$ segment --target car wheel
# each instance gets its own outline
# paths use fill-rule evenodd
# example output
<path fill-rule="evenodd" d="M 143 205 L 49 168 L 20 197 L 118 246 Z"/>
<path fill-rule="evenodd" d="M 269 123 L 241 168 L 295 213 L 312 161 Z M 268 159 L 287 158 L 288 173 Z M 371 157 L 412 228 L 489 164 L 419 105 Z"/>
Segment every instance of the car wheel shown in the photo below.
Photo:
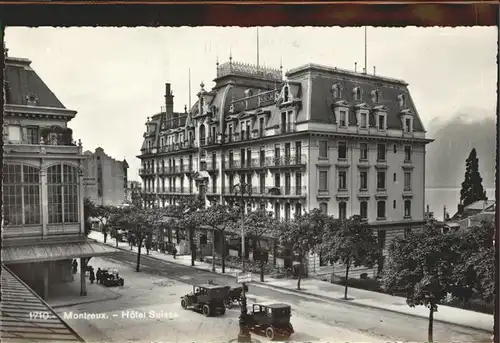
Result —
<path fill-rule="evenodd" d="M 187 302 L 184 298 L 182 299 L 181 300 L 181 305 L 183 309 L 187 309 Z"/>
<path fill-rule="evenodd" d="M 203 306 L 203 314 L 207 317 L 209 317 L 211 314 L 211 310 L 210 306 L 206 304 L 206 305 Z"/>
<path fill-rule="evenodd" d="M 273 328 L 272 327 L 268 327 L 265 332 L 266 336 L 269 340 L 274 340 L 275 336 L 275 332 Z"/>
<path fill-rule="evenodd" d="M 231 309 L 233 306 L 232 301 L 228 300 L 226 300 L 224 301 L 224 305 L 227 309 Z"/>

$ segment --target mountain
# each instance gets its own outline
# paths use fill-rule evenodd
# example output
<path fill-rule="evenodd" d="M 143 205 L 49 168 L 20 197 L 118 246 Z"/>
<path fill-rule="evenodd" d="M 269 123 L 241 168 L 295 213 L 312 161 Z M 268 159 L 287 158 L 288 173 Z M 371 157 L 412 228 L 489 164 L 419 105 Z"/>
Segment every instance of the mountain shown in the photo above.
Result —
<path fill-rule="evenodd" d="M 479 120 L 477 115 L 469 115 L 459 114 L 449 120 L 436 119 L 427 124 L 427 137 L 434 139 L 435 141 L 427 145 L 426 162 L 426 187 L 439 188 L 460 188 L 464 178 L 465 168 L 465 162 L 472 148 L 476 148 L 479 160 L 479 170 L 483 179 L 483 188 L 494 188 L 495 175 L 496 117 L 482 116 Z"/>

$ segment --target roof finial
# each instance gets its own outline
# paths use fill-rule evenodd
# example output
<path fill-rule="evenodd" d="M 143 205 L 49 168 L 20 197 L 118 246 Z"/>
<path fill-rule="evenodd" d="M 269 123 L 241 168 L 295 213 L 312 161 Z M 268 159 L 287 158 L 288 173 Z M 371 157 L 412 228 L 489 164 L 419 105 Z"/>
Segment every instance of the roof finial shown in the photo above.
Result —
<path fill-rule="evenodd" d="M 232 62 L 232 50 L 230 46 L 230 53 L 229 60 L 231 64 Z"/>
<path fill-rule="evenodd" d="M 216 59 L 216 65 L 218 68 L 219 64 L 218 54 L 217 52 Z"/>

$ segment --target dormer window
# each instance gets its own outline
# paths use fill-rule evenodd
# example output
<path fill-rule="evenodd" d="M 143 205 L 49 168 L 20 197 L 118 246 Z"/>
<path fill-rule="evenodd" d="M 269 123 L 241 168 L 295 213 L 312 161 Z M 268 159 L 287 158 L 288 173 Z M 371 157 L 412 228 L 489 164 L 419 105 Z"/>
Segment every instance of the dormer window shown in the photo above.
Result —
<path fill-rule="evenodd" d="M 35 94 L 28 94 L 30 95 L 26 96 L 26 101 L 28 105 L 34 106 L 38 104 L 38 99 Z"/>
<path fill-rule="evenodd" d="M 347 127 L 348 125 L 347 115 L 347 111 L 343 110 L 342 109 L 339 113 L 339 126 L 342 127 Z"/>
<path fill-rule="evenodd" d="M 373 96 L 372 97 L 373 102 L 377 104 L 380 102 L 380 92 L 378 90 L 374 90 L 372 93 Z"/>
<path fill-rule="evenodd" d="M 360 125 L 359 123 L 360 128 L 364 129 L 368 128 L 368 113 L 364 112 L 362 113 L 360 113 Z"/>
<path fill-rule="evenodd" d="M 413 121 L 411 117 L 407 117 L 406 119 L 405 117 L 405 124 L 404 131 L 408 133 L 413 132 Z"/>
<path fill-rule="evenodd" d="M 361 99 L 361 89 L 359 87 L 355 87 L 353 91 L 354 93 L 354 97 L 356 101 L 360 101 Z"/>
<path fill-rule="evenodd" d="M 379 113 L 378 115 L 377 122 L 377 129 L 382 131 L 386 129 L 386 115 L 384 114 Z"/>
<path fill-rule="evenodd" d="M 290 87 L 286 86 L 284 88 L 284 93 L 283 100 L 284 102 L 288 102 L 289 100 L 289 88 Z"/>
<path fill-rule="evenodd" d="M 342 89 L 340 85 L 338 84 L 334 84 L 331 90 L 333 98 L 341 98 L 342 96 Z"/>
<path fill-rule="evenodd" d="M 404 94 L 400 94 L 398 97 L 399 102 L 399 106 L 402 108 L 406 107 L 406 95 Z"/>

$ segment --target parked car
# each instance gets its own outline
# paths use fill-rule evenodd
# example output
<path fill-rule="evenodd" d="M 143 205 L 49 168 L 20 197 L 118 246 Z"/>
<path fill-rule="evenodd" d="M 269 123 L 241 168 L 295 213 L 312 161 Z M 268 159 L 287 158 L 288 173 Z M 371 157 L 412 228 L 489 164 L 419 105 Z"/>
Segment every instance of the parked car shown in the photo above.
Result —
<path fill-rule="evenodd" d="M 183 309 L 191 308 L 202 313 L 207 317 L 212 316 L 217 314 L 224 315 L 225 311 L 224 301 L 228 298 L 229 286 L 212 285 L 208 284 L 204 285 L 197 285 L 193 286 L 193 292 L 181 297 L 181 305 Z"/>
<path fill-rule="evenodd" d="M 273 340 L 279 337 L 282 338 L 289 338 L 294 332 L 293 326 L 290 322 L 291 314 L 291 306 L 280 303 L 268 304 L 270 305 L 258 304 L 253 304 L 251 313 L 248 316 L 248 326 L 251 332 L 252 331 L 259 334 L 264 334 L 269 340 Z"/>
<path fill-rule="evenodd" d="M 112 269 L 104 269 L 102 272 L 101 276 L 100 283 L 107 287 L 124 286 L 124 278 L 120 277 L 117 271 Z"/>

